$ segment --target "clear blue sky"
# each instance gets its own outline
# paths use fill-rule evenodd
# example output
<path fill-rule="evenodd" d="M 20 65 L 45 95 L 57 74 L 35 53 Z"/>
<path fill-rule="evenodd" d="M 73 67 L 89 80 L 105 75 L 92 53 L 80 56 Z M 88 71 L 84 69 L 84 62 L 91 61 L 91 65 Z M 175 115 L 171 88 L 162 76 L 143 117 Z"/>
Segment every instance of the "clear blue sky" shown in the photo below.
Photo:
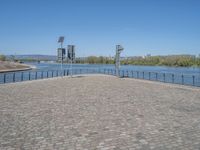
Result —
<path fill-rule="evenodd" d="M 76 52 L 78 56 L 99 55 L 109 56 L 115 54 L 115 44 L 121 44 L 126 48 L 122 55 L 126 56 L 145 55 L 149 53 L 153 55 L 180 54 L 200 54 L 200 0 L 1 0 L 0 5 L 0 53 L 7 54 L 45 54 L 56 55 L 56 50 L 58 46 L 57 40 L 60 35 L 64 35 L 66 39 L 64 45 L 72 44 L 76 44 Z"/>

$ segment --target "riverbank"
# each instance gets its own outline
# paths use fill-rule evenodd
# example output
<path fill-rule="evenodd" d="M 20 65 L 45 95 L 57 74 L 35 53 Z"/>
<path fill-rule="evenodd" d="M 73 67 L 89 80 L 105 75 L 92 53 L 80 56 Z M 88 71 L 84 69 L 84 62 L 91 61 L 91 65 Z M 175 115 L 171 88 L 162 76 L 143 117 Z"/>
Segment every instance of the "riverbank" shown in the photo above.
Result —
<path fill-rule="evenodd" d="M 199 148 L 200 142 L 200 89 L 178 85 L 169 84 L 126 78 L 117 78 L 112 76 L 100 75 L 89 75 L 91 76 L 63 77 L 55 78 L 0 85 L 0 118 L 1 122 L 0 127 L 0 149 L 110 149 L 182 149 L 182 150 Z"/>
<path fill-rule="evenodd" d="M 21 71 L 30 70 L 34 68 L 34 66 L 24 64 L 11 62 L 5 61 L 0 61 L 0 73 L 9 72 L 17 71 Z"/>
<path fill-rule="evenodd" d="M 160 66 L 179 67 L 185 67 L 200 66 L 200 57 L 196 57 L 195 55 L 167 55 L 165 56 L 146 56 L 142 57 L 142 56 L 122 58 L 121 60 L 121 64 L 126 65 L 136 65 L 153 66 Z M 77 59 L 77 62 L 80 63 L 99 64 L 114 64 L 114 59 L 111 59 L 107 57 L 101 57 L 103 56 L 98 57 L 94 56 L 90 56 L 88 57 L 87 57 L 83 60 Z"/>

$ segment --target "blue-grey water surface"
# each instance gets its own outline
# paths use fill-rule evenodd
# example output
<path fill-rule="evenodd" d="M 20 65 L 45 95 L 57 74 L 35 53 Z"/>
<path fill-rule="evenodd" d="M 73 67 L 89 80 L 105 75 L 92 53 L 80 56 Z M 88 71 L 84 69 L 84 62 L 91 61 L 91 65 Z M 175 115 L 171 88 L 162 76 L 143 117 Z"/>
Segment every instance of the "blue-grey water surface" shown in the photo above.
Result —
<path fill-rule="evenodd" d="M 142 72 L 142 71 L 146 72 L 150 72 L 167 73 L 179 74 L 190 75 L 199 75 L 200 77 L 200 67 L 176 67 L 158 66 L 149 66 L 125 65 L 121 65 L 121 70 L 127 70 L 138 71 Z M 109 69 L 115 69 L 115 65 L 105 64 L 73 64 L 73 68 L 76 69 L 100 69 L 98 68 L 104 69 L 102 68 Z M 31 65 L 33 65 L 37 67 L 37 70 L 45 70 L 43 71 L 50 70 L 60 70 L 61 66 L 60 64 L 54 63 L 39 63 L 41 64 L 35 63 L 31 63 Z M 70 65 L 68 64 L 63 64 L 63 69 L 69 69 L 70 67 Z"/>

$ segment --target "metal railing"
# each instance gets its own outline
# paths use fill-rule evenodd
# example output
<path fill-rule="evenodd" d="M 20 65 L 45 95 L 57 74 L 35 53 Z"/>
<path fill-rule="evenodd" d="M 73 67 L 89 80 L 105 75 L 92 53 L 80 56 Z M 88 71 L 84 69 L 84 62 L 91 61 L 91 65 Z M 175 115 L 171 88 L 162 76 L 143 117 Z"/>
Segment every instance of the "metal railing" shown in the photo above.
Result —
<path fill-rule="evenodd" d="M 196 76 L 195 75 L 181 74 L 165 73 L 153 72 L 139 71 L 121 70 L 120 72 L 120 76 L 123 77 L 135 78 L 140 79 L 155 81 L 163 82 L 168 83 L 178 84 L 194 86 L 200 87 L 200 75 Z"/>
<path fill-rule="evenodd" d="M 120 70 L 119 72 L 119 76 L 122 77 L 134 78 L 147 80 L 163 82 L 177 84 L 187 85 L 200 87 L 200 75 L 196 76 L 194 75 L 178 74 L 166 73 L 152 72 L 140 71 L 124 70 Z M 70 69 L 66 69 L 62 71 L 61 70 L 37 71 L 30 71 L 18 72 L 0 73 L 0 84 L 10 83 L 31 80 L 35 80 L 40 79 L 57 77 L 64 76 L 70 76 Z M 97 69 L 73 69 L 72 75 L 90 74 L 94 74 L 98 73 L 99 74 L 116 75 L 116 73 L 115 69 L 104 69 L 101 68 Z"/>

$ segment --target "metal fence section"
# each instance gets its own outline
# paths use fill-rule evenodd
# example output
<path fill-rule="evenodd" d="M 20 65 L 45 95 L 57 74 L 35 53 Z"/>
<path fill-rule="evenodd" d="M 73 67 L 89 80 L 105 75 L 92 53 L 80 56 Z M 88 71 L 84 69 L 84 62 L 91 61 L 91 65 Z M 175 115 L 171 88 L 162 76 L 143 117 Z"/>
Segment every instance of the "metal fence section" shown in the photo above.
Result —
<path fill-rule="evenodd" d="M 119 72 L 119 76 L 122 77 L 132 78 L 148 80 L 155 81 L 164 82 L 169 83 L 186 85 L 200 87 L 200 74 L 199 76 L 183 74 L 162 73 L 156 72 L 133 71 L 131 70 L 120 70 Z M 11 83 L 24 81 L 41 79 L 57 77 L 66 76 L 70 76 L 70 69 L 67 69 L 62 71 L 60 70 L 38 71 L 11 72 L 7 73 L 0 73 L 0 84 Z M 72 75 L 91 74 L 103 74 L 112 75 L 116 76 L 116 70 L 114 69 L 104 69 L 99 68 L 95 69 L 73 69 L 72 73 L 74 74 Z"/>

